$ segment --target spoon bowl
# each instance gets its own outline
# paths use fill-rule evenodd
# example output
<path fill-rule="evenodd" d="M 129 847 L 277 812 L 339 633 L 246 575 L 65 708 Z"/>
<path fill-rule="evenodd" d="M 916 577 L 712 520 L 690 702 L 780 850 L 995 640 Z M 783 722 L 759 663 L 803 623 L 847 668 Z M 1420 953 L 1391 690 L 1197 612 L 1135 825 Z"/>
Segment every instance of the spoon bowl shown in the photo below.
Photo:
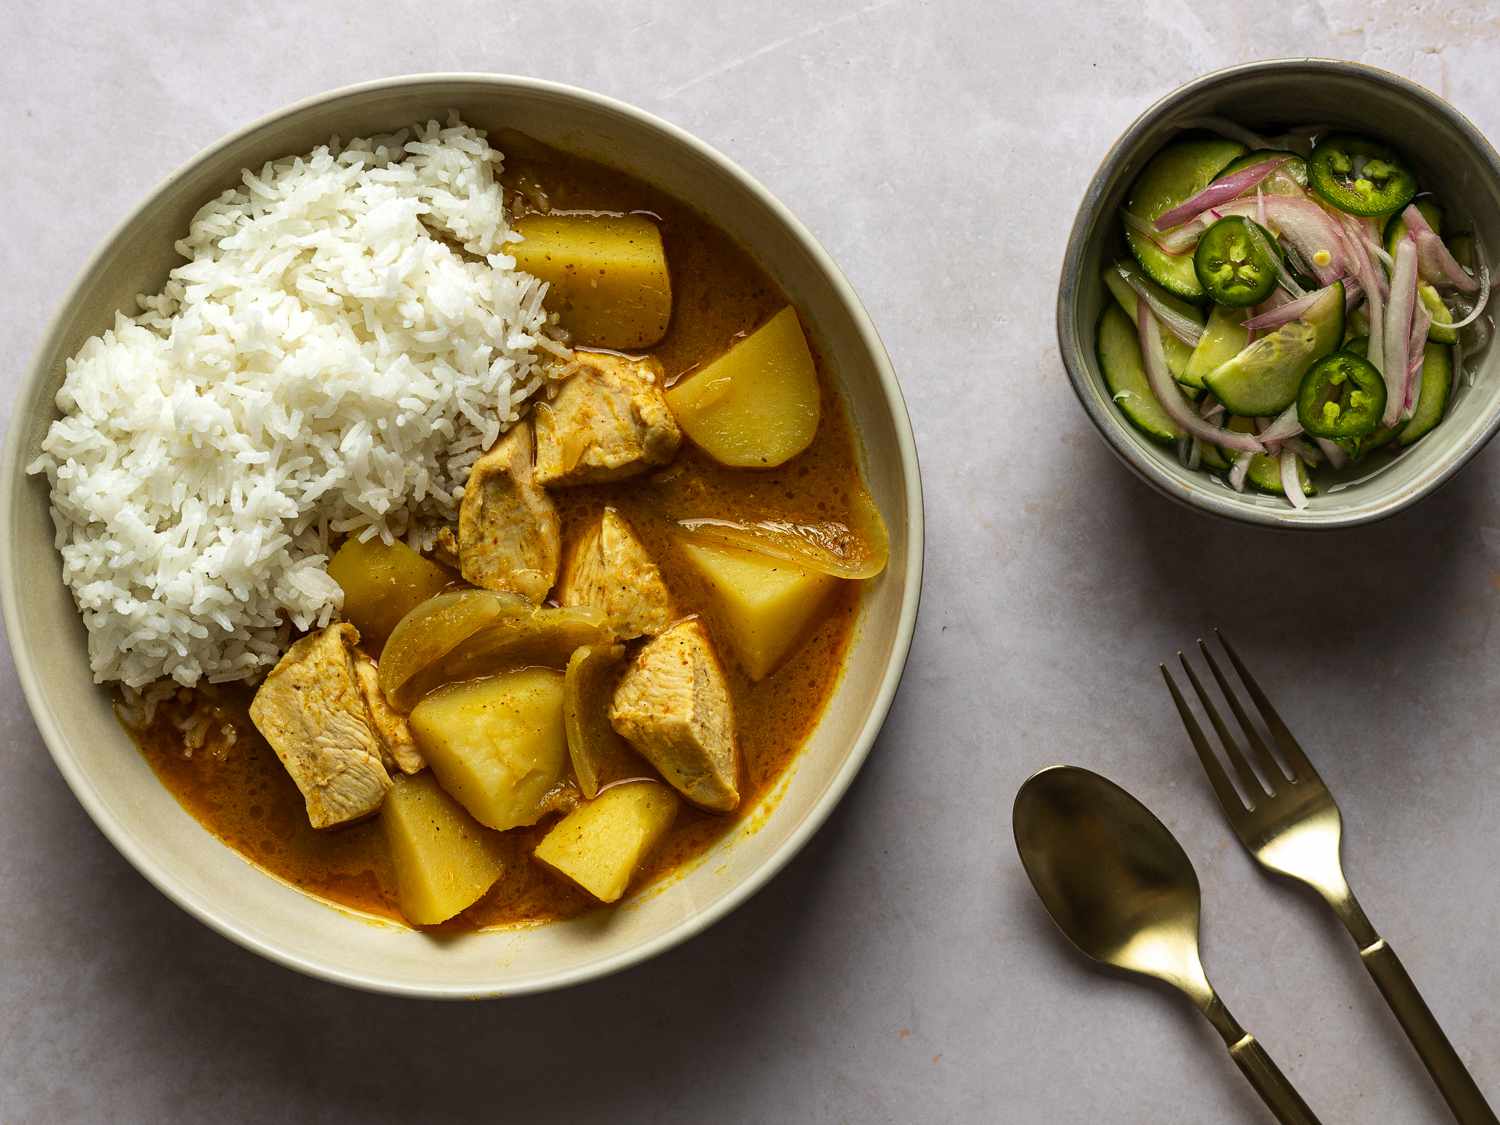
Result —
<path fill-rule="evenodd" d="M 1203 970 L 1199 951 L 1200 885 L 1189 858 L 1164 824 L 1132 795 L 1104 777 L 1076 766 L 1053 766 L 1030 777 L 1019 790 L 1013 809 L 1013 831 L 1024 868 L 1053 920 L 1071 943 L 1092 960 L 1129 973 L 1164 981 L 1189 997 L 1222 1037 L 1233 1060 L 1283 1125 L 1317 1125 L 1317 1119 L 1256 1039 L 1246 1032 L 1217 997 Z"/>
<path fill-rule="evenodd" d="M 1076 767 L 1060 766 L 1039 772 L 1022 785 L 1015 802 L 1014 831 L 1024 867 L 1046 908 L 1066 937 L 1086 956 L 1121 970 L 1160 979 L 1187 993 L 1204 1010 L 1214 997 L 1201 965 L 1198 947 L 1201 896 L 1198 878 L 1185 852 L 1161 821 L 1129 793 L 1102 776 Z"/>

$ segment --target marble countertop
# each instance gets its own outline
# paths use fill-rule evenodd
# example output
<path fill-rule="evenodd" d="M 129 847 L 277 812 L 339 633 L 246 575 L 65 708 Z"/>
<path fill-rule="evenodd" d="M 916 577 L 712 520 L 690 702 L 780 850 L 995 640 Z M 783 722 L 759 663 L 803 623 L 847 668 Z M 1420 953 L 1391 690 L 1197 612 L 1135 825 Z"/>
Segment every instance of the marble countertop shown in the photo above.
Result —
<path fill-rule="evenodd" d="M 1219 622 L 1247 649 L 1344 806 L 1350 877 L 1485 1087 L 1500 1100 L 1500 885 L 1497 624 L 1500 620 L 1499 446 L 1414 511 L 1373 528 L 1308 538 L 1225 525 L 1169 506 L 1118 466 L 1075 403 L 1053 344 L 1056 269 L 1076 201 L 1108 144 L 1147 103 L 1200 72 L 1247 59 L 1304 54 L 1367 60 L 1425 82 L 1500 137 L 1500 10 L 1492 4 L 1335 0 L 1258 9 L 1228 5 L 810 0 L 794 5 L 570 0 L 538 6 L 466 3 L 35 5 L 6 0 L 2 78 L 12 142 L 0 179 L 8 217 L 0 252 L 8 287 L 0 309 L 0 412 L 70 281 L 102 237 L 156 181 L 207 143 L 276 106 L 345 83 L 416 70 L 516 70 L 598 89 L 654 111 L 729 153 L 796 210 L 842 265 L 879 325 L 905 387 L 923 461 L 929 524 L 926 594 L 906 681 L 868 766 L 830 822 L 789 868 L 736 914 L 666 958 L 566 993 L 473 1005 L 417 1003 L 348 992 L 274 967 L 216 936 L 151 889 L 95 830 L 58 775 L 31 722 L 6 650 L 0 661 L 0 1117 L 4 1122 L 509 1119 L 535 1121 L 979 1122 L 1268 1120 L 1207 1026 L 1174 997 L 1095 973 L 1057 939 L 1016 862 L 1008 818 L 1014 789 L 1037 766 L 1064 759 L 1101 769 L 1144 798 L 1180 836 L 1203 880 L 1205 961 L 1226 999 L 1328 1121 L 1444 1122 L 1444 1110 L 1331 915 L 1259 874 L 1227 832 L 1156 677 L 1154 663 Z"/>

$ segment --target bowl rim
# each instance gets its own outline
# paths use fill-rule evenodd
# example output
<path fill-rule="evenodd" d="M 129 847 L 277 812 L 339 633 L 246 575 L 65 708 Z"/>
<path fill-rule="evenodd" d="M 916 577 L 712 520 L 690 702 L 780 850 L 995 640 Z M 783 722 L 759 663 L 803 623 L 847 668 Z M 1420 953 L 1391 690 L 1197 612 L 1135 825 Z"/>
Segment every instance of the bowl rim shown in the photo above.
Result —
<path fill-rule="evenodd" d="M 1257 72 L 1301 76 L 1351 75 L 1397 91 L 1448 120 L 1488 167 L 1492 176 L 1500 181 L 1500 157 L 1483 133 L 1461 111 L 1436 93 L 1403 76 L 1366 63 L 1322 57 L 1288 57 L 1247 62 L 1215 69 L 1167 92 L 1142 111 L 1111 145 L 1089 182 L 1070 229 L 1059 280 L 1055 319 L 1058 348 L 1072 388 L 1092 423 L 1122 463 L 1153 490 L 1180 505 L 1227 520 L 1286 530 L 1329 530 L 1366 525 L 1384 520 L 1420 501 L 1459 472 L 1500 429 L 1500 401 L 1467 445 L 1458 445 L 1436 470 L 1409 488 L 1355 511 L 1310 514 L 1245 503 L 1234 492 L 1222 495 L 1201 488 L 1187 491 L 1174 486 L 1139 445 L 1118 411 L 1108 410 L 1088 392 L 1091 382 L 1086 358 L 1074 351 L 1070 341 L 1080 336 L 1076 310 L 1079 279 L 1088 245 L 1089 228 L 1102 205 L 1108 183 L 1133 152 L 1144 133 L 1189 98 L 1225 80 Z"/>
<path fill-rule="evenodd" d="M 703 932 L 756 894 L 797 855 L 832 813 L 862 767 L 884 723 L 902 679 L 918 616 L 925 555 L 925 518 L 919 460 L 909 414 L 891 360 L 872 321 L 847 278 L 807 228 L 773 193 L 730 158 L 680 127 L 629 103 L 569 84 L 508 73 L 416 72 L 342 86 L 277 107 L 203 148 L 155 184 L 109 231 L 74 279 L 40 337 L 41 342 L 12 398 L 18 405 L 52 374 L 41 365 L 47 346 L 115 243 L 160 194 L 224 149 L 283 118 L 353 96 L 445 83 L 463 83 L 501 93 L 520 91 L 546 94 L 632 120 L 662 135 L 668 143 L 691 151 L 737 182 L 774 216 L 827 280 L 869 358 L 894 429 L 907 514 L 908 554 L 896 631 L 874 699 L 839 770 L 780 847 L 721 898 L 650 939 L 611 956 L 540 976 L 522 986 L 494 985 L 478 990 L 458 986 L 409 984 L 374 972 L 347 971 L 288 951 L 220 915 L 214 903 L 182 887 L 144 848 L 138 848 L 110 813 L 51 718 L 31 657 L 18 649 L 20 591 L 13 549 L 0 550 L 0 607 L 9 638 L 13 661 L 29 710 L 56 766 L 92 821 L 125 859 L 172 902 L 224 937 L 270 961 L 318 979 L 371 992 L 430 999 L 475 999 L 514 996 L 558 989 L 604 977 L 650 959 Z M 9 527 L 28 452 L 21 447 L 26 420 L 18 411 L 11 418 L 0 469 L 0 527 Z"/>

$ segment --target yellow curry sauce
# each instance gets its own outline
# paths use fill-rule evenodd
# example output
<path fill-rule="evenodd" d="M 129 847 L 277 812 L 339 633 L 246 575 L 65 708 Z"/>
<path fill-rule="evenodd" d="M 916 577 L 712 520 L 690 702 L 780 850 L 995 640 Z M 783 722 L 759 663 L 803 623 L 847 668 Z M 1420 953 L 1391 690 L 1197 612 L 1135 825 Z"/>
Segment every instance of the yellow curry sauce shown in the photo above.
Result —
<path fill-rule="evenodd" d="M 216 837 L 261 867 L 300 888 L 339 905 L 400 921 L 393 870 L 377 819 L 327 831 L 311 828 L 301 793 L 247 716 L 253 685 L 213 689 L 218 713 L 205 745 L 190 752 L 179 724 L 185 705 L 166 704 L 136 740 L 156 773 L 185 809 Z M 703 581 L 680 554 L 675 520 L 698 516 L 811 520 L 847 518 L 859 471 L 854 436 L 843 404 L 819 360 L 823 416 L 814 442 L 806 451 L 774 470 L 724 468 L 686 442 L 673 462 L 657 472 L 615 484 L 558 489 L 552 494 L 562 518 L 564 543 L 608 504 L 624 515 L 655 559 L 680 613 L 701 613 L 716 636 L 721 635 Z M 647 211 L 659 220 L 671 272 L 674 305 L 668 335 L 648 352 L 663 363 L 669 383 L 717 355 L 788 302 L 745 252 L 691 209 L 629 176 L 545 148 L 519 137 L 495 141 L 507 154 L 506 185 L 542 189 L 554 210 Z M 858 609 L 859 583 L 847 582 L 828 599 L 799 650 L 760 684 L 751 682 L 722 643 L 717 646 L 727 674 L 742 757 L 740 806 L 729 816 L 701 812 L 684 803 L 668 838 L 631 885 L 636 889 L 693 859 L 752 812 L 760 796 L 780 777 L 815 725 L 839 678 Z M 501 834 L 510 850 L 503 876 L 485 896 L 438 931 L 533 923 L 565 918 L 590 908 L 593 900 L 531 860 L 531 852 L 557 818 L 548 816 L 538 825 Z"/>

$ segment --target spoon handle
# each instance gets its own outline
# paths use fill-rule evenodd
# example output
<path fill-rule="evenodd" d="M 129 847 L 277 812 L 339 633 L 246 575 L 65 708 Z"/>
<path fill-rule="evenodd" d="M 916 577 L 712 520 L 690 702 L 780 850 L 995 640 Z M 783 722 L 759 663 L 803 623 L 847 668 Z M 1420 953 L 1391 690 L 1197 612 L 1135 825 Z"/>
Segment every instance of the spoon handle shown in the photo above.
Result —
<path fill-rule="evenodd" d="M 1281 1125 L 1320 1125 L 1319 1120 L 1286 1078 L 1254 1036 L 1247 1033 L 1229 1047 L 1229 1054 Z"/>

